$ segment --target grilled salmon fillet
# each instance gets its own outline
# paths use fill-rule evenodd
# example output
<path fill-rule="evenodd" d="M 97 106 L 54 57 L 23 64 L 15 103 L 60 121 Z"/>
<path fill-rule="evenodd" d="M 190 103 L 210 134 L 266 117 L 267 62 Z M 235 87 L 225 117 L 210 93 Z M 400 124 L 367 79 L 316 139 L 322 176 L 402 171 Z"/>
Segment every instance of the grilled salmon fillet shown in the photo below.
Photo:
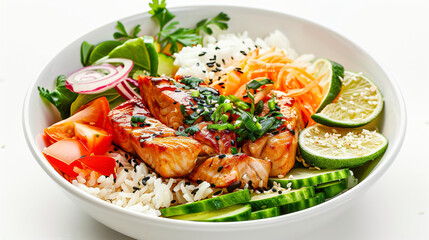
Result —
<path fill-rule="evenodd" d="M 237 187 L 244 187 L 247 183 L 250 188 L 258 189 L 267 187 L 268 178 L 271 167 L 271 162 L 251 157 L 246 154 L 240 154 L 234 155 L 228 154 L 224 154 L 209 158 L 194 169 L 188 177 L 190 180 L 195 181 L 201 180 L 206 181 L 220 188 L 228 187 L 234 185 Z"/>
<path fill-rule="evenodd" d="M 141 100 L 133 99 L 123 103 L 109 112 L 108 117 L 113 130 L 113 142 L 124 150 L 132 154 L 137 155 L 156 172 L 165 178 L 187 176 L 195 167 L 198 155 L 202 148 L 200 143 L 190 137 L 176 136 L 175 131 L 154 118 L 144 106 Z M 142 116 L 146 117 L 143 123 L 139 123 L 139 126 L 134 127 L 130 124 L 132 116 Z"/>
<path fill-rule="evenodd" d="M 195 101 L 192 99 L 190 91 L 187 91 L 174 85 L 171 79 L 164 77 L 156 78 L 145 76 L 139 76 L 138 78 L 140 91 L 144 102 L 154 117 L 171 128 L 177 129 L 185 124 L 183 122 L 184 117 L 179 106 L 183 105 L 186 106 L 195 105 Z"/>
<path fill-rule="evenodd" d="M 175 85 L 172 79 L 166 78 L 155 78 L 144 76 L 139 76 L 139 84 L 143 99 L 153 116 L 168 126 L 177 129 L 182 126 L 187 126 L 183 122 L 184 117 L 180 108 L 182 104 L 190 115 L 193 111 L 192 108 L 198 104 L 191 95 L 191 92 Z M 216 131 L 208 130 L 206 126 L 213 122 L 200 122 L 204 119 L 199 118 L 195 122 L 200 130 L 191 136 L 202 144 L 202 151 L 200 152 L 200 156 L 213 156 L 219 154 L 231 153 L 231 148 L 235 143 L 236 138 L 235 133 L 228 131 Z"/>
<path fill-rule="evenodd" d="M 285 93 L 278 91 L 271 91 L 270 95 L 274 94 L 278 100 L 277 104 L 280 109 L 279 111 L 283 114 L 283 125 L 278 128 L 278 133 L 268 133 L 258 139 L 254 142 L 248 141 L 242 146 L 242 151 L 250 156 L 263 159 L 267 159 L 272 162 L 272 166 L 270 176 L 286 175 L 294 165 L 298 140 L 298 135 L 300 130 L 303 126 L 303 122 L 301 116 L 300 111 L 298 106 L 293 98 L 287 97 Z"/>

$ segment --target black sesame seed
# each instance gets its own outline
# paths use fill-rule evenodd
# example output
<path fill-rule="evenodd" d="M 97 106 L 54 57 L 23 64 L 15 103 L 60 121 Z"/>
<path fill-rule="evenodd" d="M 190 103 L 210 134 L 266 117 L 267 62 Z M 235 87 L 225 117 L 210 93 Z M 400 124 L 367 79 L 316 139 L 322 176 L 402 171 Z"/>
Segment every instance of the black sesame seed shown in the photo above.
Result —
<path fill-rule="evenodd" d="M 231 59 L 234 60 L 233 56 L 231 56 Z"/>
<path fill-rule="evenodd" d="M 278 194 L 282 194 L 282 191 L 278 191 Z"/>
<path fill-rule="evenodd" d="M 120 161 L 119 163 L 119 167 L 123 167 L 123 165 Z"/>
<path fill-rule="evenodd" d="M 181 92 L 181 90 L 179 89 L 177 89 L 173 92 Z"/>
<path fill-rule="evenodd" d="M 225 84 L 226 83 L 222 82 L 217 85 L 220 85 L 221 86 Z"/>
<path fill-rule="evenodd" d="M 241 51 L 239 52 L 245 56 L 247 56 L 247 53 L 245 51 Z"/>
<path fill-rule="evenodd" d="M 199 56 L 203 56 L 208 52 L 203 52 L 198 55 Z"/>
<path fill-rule="evenodd" d="M 217 140 L 220 140 L 220 136 L 215 136 L 216 141 Z"/>
<path fill-rule="evenodd" d="M 280 130 L 283 131 L 287 130 L 286 129 L 286 127 L 284 127 Z"/>
<path fill-rule="evenodd" d="M 175 199 L 171 201 L 171 204 L 173 204 L 177 201 Z"/>
<path fill-rule="evenodd" d="M 174 100 L 173 105 L 177 104 L 176 100 L 175 102 Z"/>
<path fill-rule="evenodd" d="M 244 96 L 243 94 L 243 99 L 249 98 L 248 97 L 248 95 L 246 93 Z"/>
<path fill-rule="evenodd" d="M 125 158 L 127 158 L 128 160 L 129 156 L 126 152 L 125 154 Z"/>
<path fill-rule="evenodd" d="M 217 172 L 218 172 L 222 171 L 223 167 L 224 166 L 219 166 L 217 170 Z"/>
<path fill-rule="evenodd" d="M 213 67 L 214 65 L 214 63 L 212 62 L 210 62 L 205 64 L 209 67 Z"/>
<path fill-rule="evenodd" d="M 198 184 L 200 184 L 204 181 L 200 180 L 197 180 L 196 183 Z"/>
<path fill-rule="evenodd" d="M 218 195 L 222 193 L 222 190 L 220 190 L 216 192 L 212 195 Z"/>
<path fill-rule="evenodd" d="M 202 70 L 203 73 L 206 73 L 206 70 Z"/>
<path fill-rule="evenodd" d="M 275 135 L 279 134 L 279 131 L 276 131 L 272 132 L 273 135 Z"/>
<path fill-rule="evenodd" d="M 233 191 L 241 186 L 241 181 L 237 181 L 233 183 L 227 187 L 228 192 L 233 192 Z"/>
<path fill-rule="evenodd" d="M 198 61 L 196 64 L 197 67 L 201 65 L 200 64 Z"/>
<path fill-rule="evenodd" d="M 290 130 L 290 133 L 293 135 L 295 135 L 295 131 L 294 130 Z"/>
<path fill-rule="evenodd" d="M 116 147 L 114 147 L 114 151 L 118 151 L 118 148 Z"/>
<path fill-rule="evenodd" d="M 198 192 L 199 188 L 196 188 L 190 193 L 194 195 Z"/>
<path fill-rule="evenodd" d="M 253 183 L 250 179 L 248 182 L 249 187 L 252 188 L 253 188 Z"/>
<path fill-rule="evenodd" d="M 220 72 L 221 71 L 223 71 L 219 68 L 216 68 L 216 70 Z"/>
<path fill-rule="evenodd" d="M 124 168 L 124 171 L 126 172 L 130 171 L 128 169 Z"/>
<path fill-rule="evenodd" d="M 231 140 L 231 145 L 234 146 L 235 145 L 235 141 L 233 140 Z"/>
<path fill-rule="evenodd" d="M 224 154 L 222 154 L 218 156 L 221 160 L 222 159 L 226 157 L 226 155 Z"/>
<path fill-rule="evenodd" d="M 218 63 L 216 63 L 216 66 L 218 67 L 222 66 Z"/>
<path fill-rule="evenodd" d="M 211 182 L 210 187 L 215 188 L 216 186 L 213 182 L 212 184 Z"/>
<path fill-rule="evenodd" d="M 185 186 L 188 186 L 192 184 L 189 182 L 185 182 Z"/>
<path fill-rule="evenodd" d="M 135 190 L 139 190 L 141 188 L 137 187 L 134 186 L 133 189 Z"/>
<path fill-rule="evenodd" d="M 226 64 L 224 59 L 222 59 L 222 63 L 225 65 Z"/>
<path fill-rule="evenodd" d="M 277 190 L 274 188 L 272 188 L 272 192 L 276 192 Z"/>
<path fill-rule="evenodd" d="M 219 50 L 221 49 L 217 46 L 216 45 L 215 50 Z"/>
<path fill-rule="evenodd" d="M 150 179 L 150 176 L 148 176 L 142 179 L 142 180 L 146 181 Z"/>

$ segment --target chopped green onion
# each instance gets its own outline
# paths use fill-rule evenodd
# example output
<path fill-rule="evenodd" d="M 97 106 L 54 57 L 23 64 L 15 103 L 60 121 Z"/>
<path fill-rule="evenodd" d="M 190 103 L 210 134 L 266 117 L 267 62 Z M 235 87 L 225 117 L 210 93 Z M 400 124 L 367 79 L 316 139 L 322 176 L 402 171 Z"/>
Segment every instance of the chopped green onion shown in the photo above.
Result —
<path fill-rule="evenodd" d="M 197 90 L 191 90 L 191 96 L 194 97 L 199 97 L 200 96 L 200 92 Z"/>
<path fill-rule="evenodd" d="M 235 147 L 231 147 L 231 153 L 233 154 L 237 154 L 238 152 L 237 148 Z"/>
<path fill-rule="evenodd" d="M 224 124 L 225 123 L 228 121 L 229 117 L 228 115 L 224 114 L 223 114 L 221 118 L 221 120 Z"/>
<path fill-rule="evenodd" d="M 207 125 L 207 129 L 212 130 L 219 130 L 217 131 L 226 130 L 234 130 L 234 125 L 230 123 L 224 123 L 222 124 L 211 124 Z"/>

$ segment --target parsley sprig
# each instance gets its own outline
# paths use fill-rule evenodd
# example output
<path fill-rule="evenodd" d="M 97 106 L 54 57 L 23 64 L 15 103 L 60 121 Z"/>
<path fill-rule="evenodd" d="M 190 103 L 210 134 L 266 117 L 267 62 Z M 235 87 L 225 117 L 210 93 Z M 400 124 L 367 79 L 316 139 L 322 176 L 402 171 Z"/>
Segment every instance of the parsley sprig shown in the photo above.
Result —
<path fill-rule="evenodd" d="M 137 34 L 141 31 L 140 26 L 141 25 L 138 25 L 132 30 L 130 34 L 128 34 L 122 22 L 118 21 L 117 24 L 116 29 L 120 32 L 115 32 L 113 35 L 114 39 L 118 39 L 125 40 L 136 38 L 138 37 Z"/>
<path fill-rule="evenodd" d="M 169 11 L 166 7 L 165 0 L 154 0 L 149 5 L 151 9 L 149 12 L 159 25 L 159 31 L 157 35 L 157 39 L 161 46 L 162 50 L 169 47 L 170 53 L 172 54 L 178 51 L 179 43 L 185 46 L 190 46 L 201 43 L 202 37 L 199 35 L 201 31 L 211 35 L 214 32 L 210 25 L 215 25 L 224 30 L 228 28 L 227 22 L 230 19 L 227 14 L 222 12 L 213 18 L 211 19 L 204 19 L 197 23 L 196 28 L 178 28 L 179 21 L 172 21 L 176 16 Z"/>

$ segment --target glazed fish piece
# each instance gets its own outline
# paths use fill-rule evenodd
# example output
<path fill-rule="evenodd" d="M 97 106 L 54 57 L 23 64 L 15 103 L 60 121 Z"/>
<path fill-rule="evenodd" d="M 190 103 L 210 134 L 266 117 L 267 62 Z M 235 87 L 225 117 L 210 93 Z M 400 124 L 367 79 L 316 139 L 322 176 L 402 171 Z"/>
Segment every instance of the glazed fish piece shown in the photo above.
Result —
<path fill-rule="evenodd" d="M 271 162 L 264 160 L 251 157 L 246 154 L 238 154 L 234 155 L 228 154 L 224 154 L 209 158 L 194 169 L 188 178 L 193 181 L 201 180 L 216 185 L 214 186 L 220 188 L 235 187 L 233 188 L 244 187 L 247 183 L 250 188 L 259 189 L 266 188 L 271 167 Z"/>
<path fill-rule="evenodd" d="M 270 160 L 272 162 L 272 166 L 270 176 L 286 175 L 294 165 L 298 140 L 298 135 L 300 130 L 303 126 L 303 124 L 299 108 L 294 99 L 286 96 L 283 92 L 277 91 L 271 91 L 271 94 L 275 94 L 278 101 L 277 103 L 283 116 L 284 124 L 278 128 L 278 134 L 268 133 L 266 134 L 254 142 L 248 141 L 242 146 L 242 151 L 250 156 L 258 158 Z"/>
<path fill-rule="evenodd" d="M 202 151 L 200 152 L 200 156 L 214 156 L 220 154 L 226 154 L 231 153 L 231 147 L 236 146 L 236 137 L 235 133 L 227 130 L 215 131 L 207 129 L 207 125 L 212 123 L 210 122 L 201 122 L 196 125 L 200 130 L 191 136 L 202 144 Z"/>
<path fill-rule="evenodd" d="M 202 148 L 200 143 L 190 137 L 176 136 L 175 131 L 154 118 L 151 115 L 140 100 L 133 99 L 123 103 L 109 112 L 108 117 L 113 129 L 113 142 L 124 150 L 132 154 L 137 155 L 156 172 L 165 178 L 187 176 L 195 167 L 198 155 Z M 131 122 L 132 116 L 142 116 L 146 117 L 143 123 L 139 123 L 139 126 L 132 127 Z"/>
<path fill-rule="evenodd" d="M 172 79 L 166 78 L 155 78 L 143 76 L 139 76 L 139 84 L 144 102 L 154 116 L 163 123 L 175 129 L 183 128 L 183 126 L 188 126 L 182 122 L 184 117 L 180 108 L 181 104 L 186 107 L 188 114 L 192 114 L 197 104 L 194 98 L 192 98 L 190 90 L 186 90 L 175 85 Z M 228 131 L 216 131 L 208 130 L 206 126 L 212 122 L 202 122 L 203 118 L 199 118 L 195 122 L 200 131 L 197 132 L 191 136 L 202 144 L 203 149 L 200 153 L 200 156 L 213 156 L 219 154 L 231 153 L 231 148 L 235 143 L 236 138 L 235 133 Z"/>
<path fill-rule="evenodd" d="M 139 85 L 141 94 L 144 102 L 154 117 L 171 128 L 177 129 L 185 124 L 183 122 L 184 117 L 180 108 L 181 105 L 188 106 L 195 105 L 195 102 L 192 98 L 190 91 L 186 91 L 174 85 L 171 79 L 163 77 L 159 78 L 155 78 L 144 76 L 139 76 Z"/>

